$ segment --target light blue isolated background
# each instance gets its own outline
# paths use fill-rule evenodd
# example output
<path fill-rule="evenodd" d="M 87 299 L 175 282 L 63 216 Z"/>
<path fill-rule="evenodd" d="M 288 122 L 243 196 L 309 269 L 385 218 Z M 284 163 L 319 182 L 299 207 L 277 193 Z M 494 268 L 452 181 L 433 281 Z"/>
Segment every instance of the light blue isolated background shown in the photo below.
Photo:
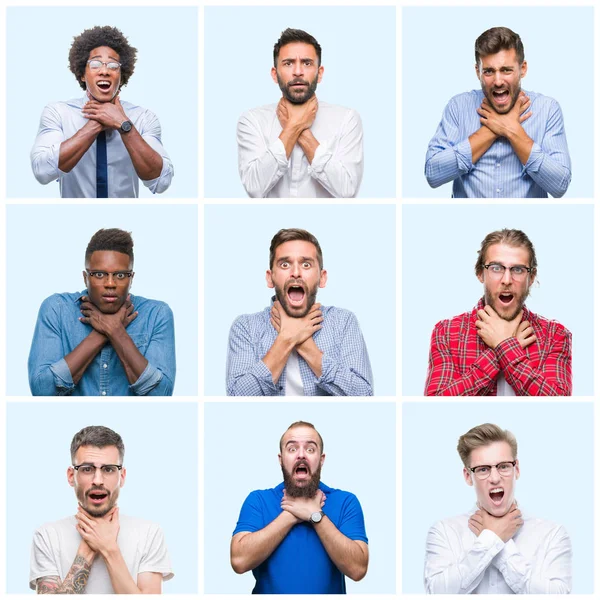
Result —
<path fill-rule="evenodd" d="M 54 403 L 9 403 L 7 407 L 7 545 L 11 550 L 7 554 L 7 592 L 17 594 L 34 593 L 28 589 L 30 548 L 34 531 L 45 523 L 62 519 L 76 512 L 77 502 L 74 491 L 67 482 L 66 472 L 70 463 L 70 446 L 73 436 L 84 427 L 97 424 L 109 427 L 121 435 L 125 445 L 124 465 L 127 469 L 126 482 L 120 493 L 118 504 L 122 513 L 158 523 L 164 532 L 175 577 L 163 586 L 164 593 L 197 594 L 197 536 L 198 464 L 197 407 L 195 403 Z"/>
<path fill-rule="evenodd" d="M 323 252 L 324 267 L 328 272 L 327 287 L 318 291 L 317 302 L 350 310 L 357 316 L 367 347 L 373 372 L 375 395 L 395 396 L 396 365 L 395 360 L 395 207 L 388 205 L 250 205 L 206 205 L 205 210 L 205 396 L 226 395 L 225 378 L 229 330 L 237 315 L 261 312 L 268 304 L 275 291 L 266 287 L 265 274 L 269 266 L 269 248 L 272 237 L 282 228 L 305 228 L 317 237 Z"/>
<path fill-rule="evenodd" d="M 198 322 L 197 207 L 190 205 L 95 205 L 9 205 L 7 211 L 7 395 L 30 395 L 27 372 L 27 361 L 39 309 L 43 300 L 54 293 L 77 292 L 85 288 L 83 278 L 85 250 L 93 234 L 101 228 L 117 227 L 131 232 L 134 241 L 135 275 L 131 289 L 133 294 L 166 302 L 174 313 L 177 369 L 174 393 L 178 395 L 197 395 L 197 326 Z"/>
<path fill-rule="evenodd" d="M 243 502 L 251 491 L 276 487 L 283 479 L 278 460 L 279 440 L 290 424 L 299 420 L 312 422 L 323 438 L 326 457 L 321 476 L 326 485 L 354 493 L 361 503 L 369 545 L 370 560 L 367 576 L 357 584 L 346 577 L 347 593 L 368 594 L 394 594 L 396 575 L 395 541 L 396 487 L 395 449 L 396 445 L 395 408 L 394 403 L 269 403 L 263 402 L 241 403 L 209 403 L 205 403 L 205 498 L 204 502 L 205 594 L 250 594 L 255 582 L 252 572 L 236 576 L 230 565 L 230 542 Z"/>
<path fill-rule="evenodd" d="M 436 323 L 473 309 L 483 294 L 483 286 L 473 272 L 481 242 L 489 232 L 505 228 L 522 229 L 534 244 L 538 263 L 538 274 L 525 305 L 534 312 L 562 323 L 573 335 L 573 395 L 593 395 L 593 338 L 593 207 L 589 205 L 495 205 L 404 205 L 403 210 L 403 359 L 403 395 L 423 395 L 426 377 L 431 334 Z"/>
<path fill-rule="evenodd" d="M 475 72 L 474 43 L 478 36 L 491 27 L 506 26 L 519 34 L 523 42 L 529 70 L 522 82 L 523 89 L 537 92 L 556 99 L 562 108 L 572 166 L 572 181 L 565 197 L 591 197 L 593 193 L 593 117 L 594 113 L 593 12 L 592 7 L 527 7 L 523 6 L 481 7 L 408 7 L 403 9 L 402 43 L 403 47 L 403 159 L 402 188 L 404 197 L 430 197 L 451 198 L 453 185 L 449 183 L 435 189 L 430 188 L 424 176 L 425 157 L 428 145 L 441 119 L 443 109 L 452 96 L 480 87 Z"/>
<path fill-rule="evenodd" d="M 594 519 L 593 408 L 591 403 L 532 403 L 516 401 L 500 403 L 405 403 L 403 408 L 402 439 L 402 453 L 403 593 L 424 593 L 423 574 L 426 535 L 430 527 L 439 520 L 466 513 L 475 505 L 475 491 L 465 483 L 462 471 L 463 465 L 456 451 L 459 436 L 476 426 L 489 421 L 513 432 L 517 439 L 521 476 L 516 483 L 516 498 L 522 511 L 534 516 L 562 524 L 569 533 L 573 548 L 573 594 L 591 594 L 593 590 L 593 525 Z"/>
<path fill-rule="evenodd" d="M 316 92 L 320 100 L 356 109 L 361 116 L 364 133 L 364 176 L 359 193 L 360 197 L 395 197 L 396 113 L 395 7 L 306 6 L 220 7 L 208 6 L 204 8 L 205 22 L 205 191 L 205 197 L 247 197 L 238 174 L 236 127 L 242 113 L 254 107 L 277 103 L 281 97 L 280 89 L 272 80 L 270 70 L 273 65 L 273 47 L 283 30 L 289 27 L 303 29 L 315 37 L 322 48 L 323 79 Z"/>
<path fill-rule="evenodd" d="M 169 189 L 157 198 L 195 197 L 197 192 L 198 150 L 197 136 L 198 126 L 197 94 L 198 88 L 198 62 L 197 9 L 193 7 L 84 7 L 33 7 L 8 7 L 7 12 L 7 195 L 14 198 L 59 197 L 59 183 L 52 182 L 45 186 L 38 183 L 31 170 L 30 157 L 44 106 L 49 103 L 83 96 L 84 92 L 69 69 L 68 55 L 74 37 L 94 26 L 110 25 L 119 28 L 138 51 L 135 71 L 121 93 L 121 98 L 150 110 L 158 116 L 162 129 L 162 142 L 174 165 L 175 175 Z M 140 197 L 153 197 L 152 193 L 140 183 Z"/>

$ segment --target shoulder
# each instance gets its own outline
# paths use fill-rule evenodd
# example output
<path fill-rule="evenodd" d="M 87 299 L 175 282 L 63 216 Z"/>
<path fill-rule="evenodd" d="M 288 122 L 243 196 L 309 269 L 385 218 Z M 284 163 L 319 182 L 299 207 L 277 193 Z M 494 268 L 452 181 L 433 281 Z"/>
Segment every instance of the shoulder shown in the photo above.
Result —
<path fill-rule="evenodd" d="M 470 321 L 474 316 L 475 310 L 471 310 L 452 317 L 448 319 L 441 320 L 435 325 L 433 333 L 438 333 L 448 332 L 453 328 L 462 326 L 466 322 Z"/>
<path fill-rule="evenodd" d="M 58 534 L 66 529 L 70 530 L 74 527 L 76 519 L 73 515 L 59 520 L 45 523 L 35 530 L 34 537 L 54 537 Z"/>
<path fill-rule="evenodd" d="M 558 337 L 567 337 L 571 338 L 572 336 L 571 332 L 563 325 L 558 321 L 544 317 L 538 314 L 534 313 L 527 309 L 524 319 L 529 320 L 532 325 L 537 326 L 548 333 L 550 335 Z"/>
<path fill-rule="evenodd" d="M 350 322 L 357 322 L 357 319 L 354 313 L 348 309 L 340 308 L 333 306 L 322 306 L 321 309 L 324 319 L 341 323 L 346 324 Z"/>
<path fill-rule="evenodd" d="M 360 120 L 360 116 L 358 112 L 354 109 L 347 107 L 339 105 L 331 104 L 323 101 L 319 101 L 318 108 L 319 112 L 334 116 L 334 115 L 338 115 L 346 119 L 352 118 L 356 118 Z"/>
<path fill-rule="evenodd" d="M 456 109 L 460 110 L 473 107 L 478 108 L 481 104 L 483 100 L 483 92 L 480 90 L 469 90 L 471 91 L 464 92 L 451 97 L 446 106 L 447 109 Z"/>
<path fill-rule="evenodd" d="M 53 312 L 57 313 L 64 309 L 71 309 L 79 312 L 79 307 L 77 301 L 81 296 L 81 292 L 76 292 L 74 293 L 56 293 L 46 298 L 42 303 L 40 308 L 40 312 Z"/>
<path fill-rule="evenodd" d="M 239 121 L 262 121 L 273 118 L 276 114 L 277 104 L 270 104 L 264 105 L 250 109 L 244 112 L 240 117 Z"/>
<path fill-rule="evenodd" d="M 155 119 L 157 118 L 156 114 L 152 111 L 148 109 L 134 103 L 124 100 L 120 99 L 121 104 L 124 110 L 126 110 L 129 117 L 142 117 L 150 119 Z"/>
<path fill-rule="evenodd" d="M 119 522 L 120 526 L 123 531 L 137 531 L 140 535 L 148 534 L 153 535 L 161 530 L 160 526 L 156 523 L 151 521 L 127 515 L 119 514 Z"/>
<path fill-rule="evenodd" d="M 280 483 L 279 485 L 273 488 L 259 489 L 251 491 L 246 498 L 245 503 L 251 503 L 256 504 L 260 503 L 264 504 L 273 501 L 280 502 L 281 498 L 283 494 L 284 484 Z"/>
<path fill-rule="evenodd" d="M 461 535 L 468 526 L 469 514 L 465 513 L 457 516 L 442 519 L 434 523 L 429 530 L 428 535 L 441 535 L 446 536 L 454 534 Z"/>
<path fill-rule="evenodd" d="M 131 294 L 130 297 L 131 301 L 136 309 L 136 310 L 143 307 L 145 311 L 154 311 L 166 315 L 170 315 L 172 318 L 172 310 L 166 302 L 152 299 L 148 299 L 144 297 Z"/>
<path fill-rule="evenodd" d="M 236 317 L 231 326 L 231 330 L 238 329 L 243 329 L 255 332 L 264 330 L 270 321 L 270 306 L 256 313 L 243 314 Z"/>
<path fill-rule="evenodd" d="M 318 488 L 323 491 L 328 499 L 336 500 L 341 503 L 348 502 L 355 503 L 359 503 L 357 496 L 353 493 L 348 491 L 330 487 L 321 482 Z"/>
<path fill-rule="evenodd" d="M 534 91 L 529 91 L 523 90 L 524 92 L 529 98 L 532 104 L 536 103 L 535 104 L 538 108 L 541 106 L 555 107 L 560 108 L 558 101 L 553 98 Z"/>
<path fill-rule="evenodd" d="M 569 541 L 569 534 L 564 526 L 553 521 L 532 516 L 525 513 L 523 516 L 524 524 L 524 528 L 533 527 L 540 536 L 545 536 L 553 539 Z"/>

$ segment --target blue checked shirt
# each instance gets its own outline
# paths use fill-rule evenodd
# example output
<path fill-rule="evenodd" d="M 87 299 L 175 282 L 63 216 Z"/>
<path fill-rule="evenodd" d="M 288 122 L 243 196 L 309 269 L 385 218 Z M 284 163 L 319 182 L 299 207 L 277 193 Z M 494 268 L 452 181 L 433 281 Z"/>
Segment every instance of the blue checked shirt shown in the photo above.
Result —
<path fill-rule="evenodd" d="M 350 311 L 334 307 L 320 307 L 323 314 L 323 327 L 312 336 L 317 346 L 323 352 L 321 377 L 317 378 L 306 362 L 298 355 L 305 396 L 373 396 L 373 378 L 366 346 L 355 315 Z M 271 373 L 262 360 L 275 341 L 278 334 L 270 322 L 270 305 L 261 312 L 237 317 L 230 330 L 227 363 L 227 396 L 285 396 L 287 365 L 277 383 L 273 383 Z"/>
<path fill-rule="evenodd" d="M 454 96 L 446 106 L 437 130 L 429 145 L 426 157 L 425 174 L 429 185 L 434 188 L 453 180 L 453 198 L 530 198 L 563 197 L 571 180 L 571 166 L 562 114 L 559 104 L 553 99 L 534 92 L 524 92 L 531 99 L 531 117 L 521 124 L 526 133 L 534 142 L 528 161 L 523 166 L 506 137 L 497 139 L 481 158 L 473 165 L 471 148 L 468 138 L 481 127 L 480 116 L 477 111 L 485 97 L 480 89 Z"/>
<path fill-rule="evenodd" d="M 124 368 L 112 346 L 108 342 L 88 366 L 78 383 L 74 384 L 69 368 L 64 357 L 74 350 L 92 331 L 92 326 L 79 322 L 81 296 L 88 293 L 64 293 L 52 295 L 42 303 L 35 329 L 28 362 L 29 382 L 33 396 L 71 395 L 76 396 L 117 396 L 150 395 L 164 396 L 172 395 L 176 370 L 173 313 L 166 303 L 130 294 L 130 299 L 139 315 L 127 326 L 127 333 L 143 356 L 148 360 L 147 366 L 135 383 L 129 384 Z"/>

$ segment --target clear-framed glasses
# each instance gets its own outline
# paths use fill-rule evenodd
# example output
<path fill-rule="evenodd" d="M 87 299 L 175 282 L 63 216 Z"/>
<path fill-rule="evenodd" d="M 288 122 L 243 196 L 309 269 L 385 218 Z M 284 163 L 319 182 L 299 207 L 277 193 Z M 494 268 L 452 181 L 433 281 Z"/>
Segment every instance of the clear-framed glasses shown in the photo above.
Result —
<path fill-rule="evenodd" d="M 527 267 L 523 265 L 516 265 L 511 267 L 507 267 L 498 263 L 490 263 L 483 266 L 488 272 L 489 276 L 495 279 L 503 279 L 506 270 L 509 269 L 512 278 L 516 281 L 522 281 L 527 275 L 531 273 L 533 269 L 531 267 Z"/>
<path fill-rule="evenodd" d="M 495 468 L 501 477 L 509 477 L 513 474 L 516 461 L 506 461 L 496 464 L 498 465 L 482 465 L 474 467 L 470 467 L 469 469 L 478 479 L 483 480 L 488 478 L 494 468 Z"/>
<path fill-rule="evenodd" d="M 101 61 L 97 59 L 87 60 L 87 63 L 92 70 L 99 70 L 104 64 L 110 71 L 118 71 L 121 67 L 121 63 L 115 61 L 105 62 Z"/>
<path fill-rule="evenodd" d="M 118 281 L 124 281 L 129 278 L 130 279 L 133 275 L 133 271 L 125 271 L 109 272 L 96 270 L 92 270 L 86 269 L 86 271 L 90 277 L 94 279 L 101 280 L 107 279 L 111 276 Z"/>
<path fill-rule="evenodd" d="M 95 477 L 96 470 L 99 469 L 104 479 L 112 479 L 116 478 L 122 469 L 122 465 L 111 464 L 103 465 L 97 467 L 90 463 L 84 463 L 80 465 L 72 465 L 74 469 L 78 474 L 80 478 L 87 479 L 91 479 Z"/>

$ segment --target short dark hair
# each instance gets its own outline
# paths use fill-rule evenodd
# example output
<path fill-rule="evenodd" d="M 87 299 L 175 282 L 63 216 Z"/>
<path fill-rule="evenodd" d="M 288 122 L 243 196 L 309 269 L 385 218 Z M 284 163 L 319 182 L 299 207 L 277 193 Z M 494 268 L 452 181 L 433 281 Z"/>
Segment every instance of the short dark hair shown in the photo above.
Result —
<path fill-rule="evenodd" d="M 475 265 L 475 272 L 478 277 L 483 273 L 487 250 L 491 246 L 497 244 L 505 244 L 514 248 L 523 247 L 527 249 L 529 253 L 530 262 L 529 266 L 532 270 L 530 274 L 535 275 L 537 271 L 537 260 L 534 246 L 528 237 L 523 231 L 515 229 L 502 229 L 488 234 L 481 243 L 481 247 L 478 251 L 478 258 Z"/>
<path fill-rule="evenodd" d="M 115 446 L 118 450 L 121 464 L 123 463 L 125 449 L 123 441 L 120 435 L 107 427 L 101 426 L 89 426 L 80 430 L 73 438 L 70 449 L 72 463 L 75 463 L 75 456 L 78 449 L 83 446 L 90 446 L 100 448 L 111 446 Z"/>
<path fill-rule="evenodd" d="M 105 26 L 96 26 L 92 28 L 84 30 L 80 35 L 75 37 L 69 52 L 70 70 L 75 76 L 80 86 L 85 90 L 87 85 L 82 80 L 90 53 L 93 49 L 104 46 L 108 47 L 119 54 L 119 61 L 121 65 L 121 78 L 120 87 L 124 87 L 134 71 L 137 49 L 131 46 L 121 31 L 115 27 Z"/>
<path fill-rule="evenodd" d="M 479 36 L 475 43 L 475 53 L 476 63 L 479 64 L 481 57 L 495 54 L 503 50 L 515 49 L 519 65 L 524 62 L 524 49 L 523 44 L 519 35 L 506 27 L 495 27 L 486 31 Z"/>
<path fill-rule="evenodd" d="M 316 247 L 318 264 L 321 271 L 323 268 L 323 262 L 322 251 L 318 241 L 314 235 L 303 229 L 293 228 L 288 229 L 280 229 L 271 240 L 270 248 L 269 261 L 270 269 L 272 269 L 274 264 L 276 250 L 278 246 L 290 241 L 306 241 L 311 243 Z"/>
<path fill-rule="evenodd" d="M 282 445 L 283 439 L 288 430 L 299 427 L 303 427 L 312 428 L 316 433 L 318 437 L 320 444 L 320 453 L 323 454 L 324 448 L 324 443 L 322 437 L 313 424 L 308 422 L 302 421 L 297 421 L 292 423 L 282 435 L 280 439 L 280 453 L 283 449 Z"/>
<path fill-rule="evenodd" d="M 111 251 L 123 253 L 128 255 L 132 264 L 134 261 L 133 247 L 134 243 L 130 232 L 115 228 L 101 229 L 93 235 L 86 249 L 85 256 L 86 265 L 94 251 Z"/>
<path fill-rule="evenodd" d="M 274 46 L 273 55 L 275 69 L 276 68 L 279 54 L 281 47 L 291 43 L 299 42 L 312 45 L 315 49 L 318 60 L 318 66 L 320 66 L 322 53 L 321 46 L 313 36 L 303 30 L 288 28 L 282 32 L 280 37 Z"/>

